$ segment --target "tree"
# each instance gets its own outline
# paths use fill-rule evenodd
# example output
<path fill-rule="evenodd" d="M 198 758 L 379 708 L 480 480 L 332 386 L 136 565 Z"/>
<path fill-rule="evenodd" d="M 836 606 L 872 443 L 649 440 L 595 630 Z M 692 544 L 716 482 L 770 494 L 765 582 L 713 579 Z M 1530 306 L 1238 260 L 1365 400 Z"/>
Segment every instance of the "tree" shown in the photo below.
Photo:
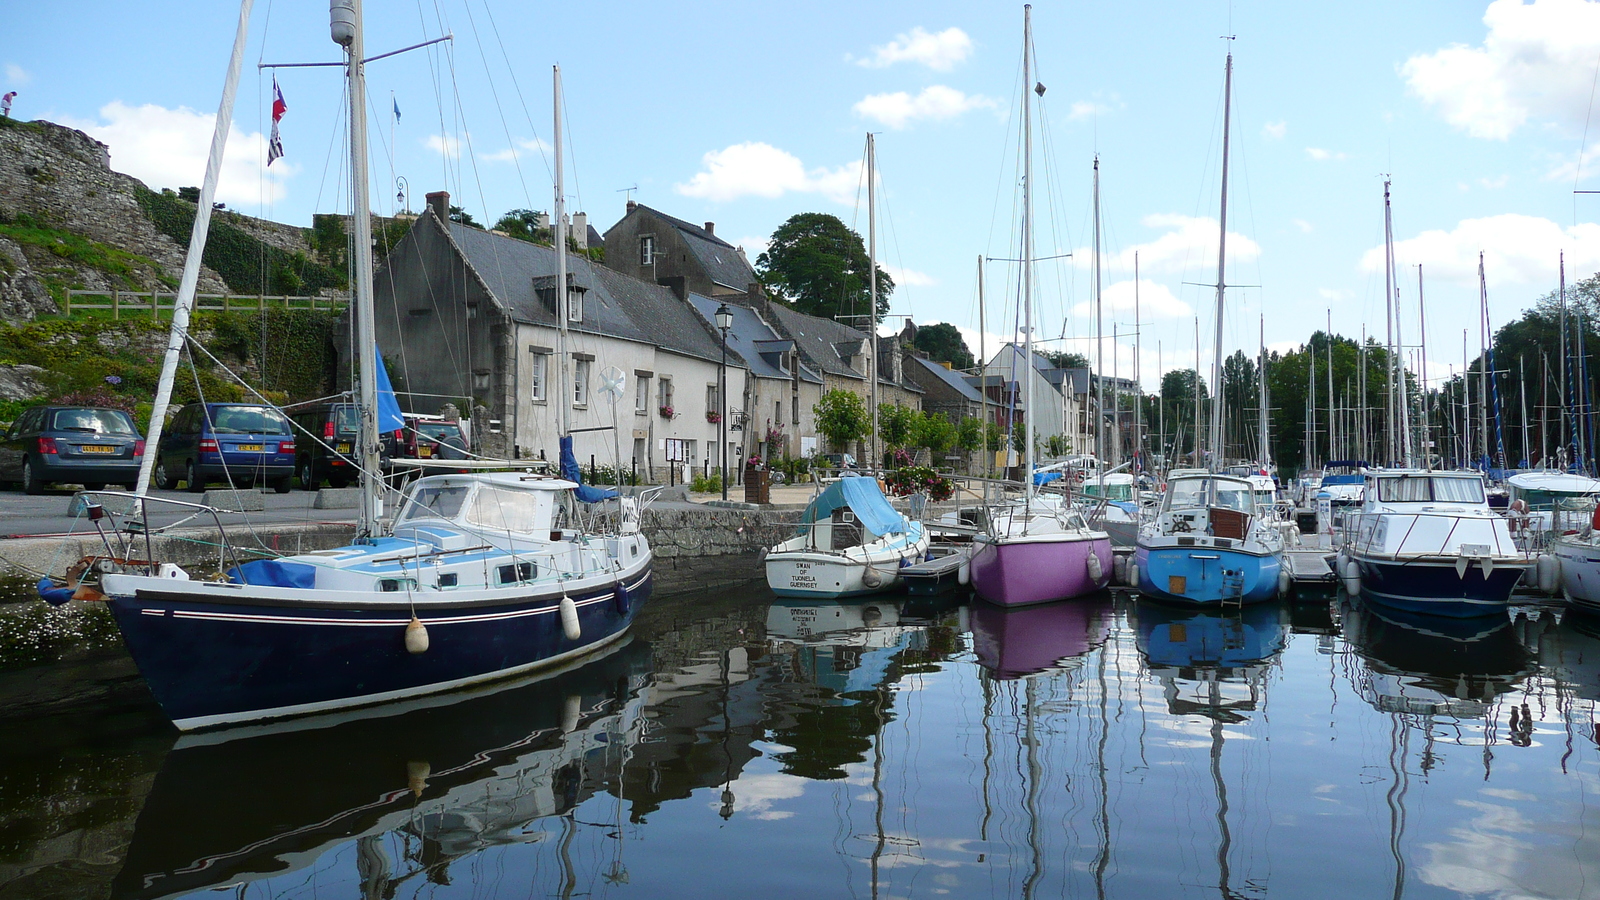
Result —
<path fill-rule="evenodd" d="M 965 370 L 975 367 L 976 363 L 972 353 L 956 327 L 949 323 L 940 322 L 917 328 L 913 343 L 914 348 L 925 353 L 932 362 L 950 363 L 953 368 Z"/>
<path fill-rule="evenodd" d="M 780 301 L 804 313 L 827 318 L 868 314 L 870 262 L 860 236 L 835 216 L 819 213 L 802 213 L 791 217 L 773 233 L 768 249 L 757 258 L 755 269 L 763 285 Z M 895 287 L 893 280 L 880 267 L 877 271 L 878 299 L 875 319 L 880 321 L 889 309 L 889 298 Z"/>
<path fill-rule="evenodd" d="M 1065 435 L 1057 434 L 1047 437 L 1045 444 L 1047 454 L 1052 457 L 1063 457 L 1069 455 L 1072 451 L 1072 440 Z"/>
<path fill-rule="evenodd" d="M 478 222 L 475 221 L 471 215 L 460 206 L 451 205 L 449 208 L 449 220 L 472 227 L 480 227 Z"/>
<path fill-rule="evenodd" d="M 871 422 L 866 405 L 858 394 L 843 390 L 831 390 L 826 393 L 814 407 L 817 430 L 836 448 L 842 450 L 849 442 L 864 439 L 870 432 Z"/>
<path fill-rule="evenodd" d="M 914 434 L 919 413 L 907 407 L 883 402 L 879 405 L 878 420 L 878 434 L 886 450 L 910 446 Z"/>
<path fill-rule="evenodd" d="M 956 444 L 958 439 L 957 427 L 943 414 L 935 413 L 922 413 L 916 417 L 913 429 L 912 443 L 916 446 L 927 448 L 932 456 L 936 458 Z"/>
<path fill-rule="evenodd" d="M 1084 369 L 1090 368 L 1089 360 L 1085 355 L 1073 352 L 1057 351 L 1036 351 L 1043 357 L 1051 362 L 1056 368 L 1069 369 L 1079 368 Z"/>
<path fill-rule="evenodd" d="M 973 417 L 964 417 L 956 427 L 956 445 L 962 449 L 969 452 L 978 450 L 983 446 L 985 429 L 982 421 Z"/>
<path fill-rule="evenodd" d="M 511 237 L 545 246 L 551 246 L 553 239 L 550 227 L 539 227 L 540 212 L 520 208 L 509 210 L 495 223 L 494 230 L 503 232 Z"/>

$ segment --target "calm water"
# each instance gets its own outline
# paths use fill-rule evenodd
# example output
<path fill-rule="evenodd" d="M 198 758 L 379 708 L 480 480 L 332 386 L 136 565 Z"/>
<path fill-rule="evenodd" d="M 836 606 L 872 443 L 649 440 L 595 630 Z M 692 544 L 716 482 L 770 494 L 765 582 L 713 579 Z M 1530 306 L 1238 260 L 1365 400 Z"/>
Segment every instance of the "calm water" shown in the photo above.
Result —
<path fill-rule="evenodd" d="M 1513 618 L 1463 623 L 1406 621 L 1339 601 L 1200 615 L 1120 597 L 1017 611 L 885 597 L 850 603 L 776 603 L 758 586 L 733 594 L 656 602 L 630 644 L 578 670 L 429 708 L 312 729 L 181 740 L 155 723 L 148 707 L 110 710 L 0 737 L 0 897 L 673 897 L 1600 897 L 1600 789 L 1594 708 L 1600 691 L 1600 622 L 1550 608 L 1520 607 Z"/>

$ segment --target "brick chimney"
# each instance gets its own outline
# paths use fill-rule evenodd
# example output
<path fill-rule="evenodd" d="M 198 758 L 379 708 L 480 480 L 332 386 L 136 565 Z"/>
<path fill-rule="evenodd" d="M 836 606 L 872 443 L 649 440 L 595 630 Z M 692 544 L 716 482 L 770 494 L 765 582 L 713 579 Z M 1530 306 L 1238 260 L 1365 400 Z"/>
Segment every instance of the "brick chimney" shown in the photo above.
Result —
<path fill-rule="evenodd" d="M 450 194 L 444 191 L 426 193 L 426 201 L 429 207 L 441 222 L 449 222 Z"/>
<path fill-rule="evenodd" d="M 710 235 L 714 236 L 714 222 L 707 221 L 704 225 L 704 230 Z"/>
<path fill-rule="evenodd" d="M 638 204 L 634 200 L 630 199 L 626 201 L 625 213 L 631 213 L 637 208 Z"/>

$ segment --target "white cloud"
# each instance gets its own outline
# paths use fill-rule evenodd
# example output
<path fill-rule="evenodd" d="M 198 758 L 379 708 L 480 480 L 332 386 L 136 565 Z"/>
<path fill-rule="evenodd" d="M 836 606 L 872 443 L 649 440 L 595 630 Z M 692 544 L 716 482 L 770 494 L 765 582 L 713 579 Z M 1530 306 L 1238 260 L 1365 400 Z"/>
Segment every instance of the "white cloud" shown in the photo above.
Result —
<path fill-rule="evenodd" d="M 100 109 L 98 122 L 61 117 L 61 124 L 82 130 L 110 146 L 111 168 L 138 178 L 156 189 L 200 185 L 203 180 L 215 126 L 215 113 L 202 113 L 183 107 L 169 109 L 149 103 L 135 108 L 115 100 Z M 283 136 L 289 158 L 277 160 L 269 170 L 266 165 L 266 138 L 259 132 L 246 132 L 235 124 L 229 132 L 215 198 L 233 204 L 277 201 L 284 196 L 283 179 L 298 170 L 290 161 L 297 153 L 311 155 L 309 146 L 297 147 L 294 134 Z"/>
<path fill-rule="evenodd" d="M 893 279 L 897 287 L 931 287 L 937 285 L 937 280 L 931 276 L 919 271 L 907 268 L 902 268 L 880 263 L 880 267 Z"/>
<path fill-rule="evenodd" d="M 1194 314 L 1193 308 L 1178 298 L 1163 284 L 1140 278 L 1138 282 L 1137 306 L 1141 318 L 1159 318 L 1188 317 Z M 1135 283 L 1132 279 L 1113 283 L 1104 289 L 1102 295 L 1102 309 L 1105 314 L 1125 313 L 1131 316 L 1135 309 Z M 1094 309 L 1092 300 L 1077 304 L 1072 311 L 1074 316 L 1093 316 Z"/>
<path fill-rule="evenodd" d="M 1216 218 L 1163 213 L 1148 215 L 1140 223 L 1150 229 L 1166 229 L 1165 233 L 1150 242 L 1131 246 L 1114 255 L 1104 256 L 1104 265 L 1115 271 L 1132 272 L 1136 252 L 1142 273 L 1180 273 L 1196 265 L 1214 265 L 1217 253 L 1218 225 Z M 1256 259 L 1260 254 L 1260 246 L 1253 240 L 1236 232 L 1228 232 L 1228 264 L 1234 265 Z M 1073 256 L 1073 264 L 1084 269 L 1093 265 L 1093 251 L 1087 248 L 1080 248 Z"/>
<path fill-rule="evenodd" d="M 1068 119 L 1077 120 L 1105 114 L 1111 112 L 1111 107 L 1092 101 L 1076 101 L 1071 104 Z"/>
<path fill-rule="evenodd" d="M 899 92 L 868 95 L 854 105 L 853 110 L 858 116 L 876 121 L 890 128 L 900 129 L 917 120 L 939 121 L 953 118 L 973 109 L 993 107 L 997 105 L 995 100 L 979 95 L 968 95 L 959 90 L 941 85 L 931 85 L 914 97 L 906 92 Z"/>
<path fill-rule="evenodd" d="M 465 134 L 458 136 L 433 134 L 426 137 L 424 143 L 427 148 L 441 155 L 453 158 L 459 158 L 464 140 L 467 136 Z"/>
<path fill-rule="evenodd" d="M 1438 110 L 1449 123 L 1477 138 L 1505 140 L 1532 117 L 1576 123 L 1587 112 L 1595 57 L 1600 54 L 1600 4 L 1575 0 L 1494 0 L 1482 18 L 1488 29 L 1482 46 L 1455 44 L 1432 53 L 1413 56 L 1400 68 L 1410 92 Z"/>
<path fill-rule="evenodd" d="M 1308 158 L 1314 161 L 1343 160 L 1348 158 L 1346 153 L 1338 152 L 1334 152 L 1322 148 L 1308 147 L 1304 149 Z"/>
<path fill-rule="evenodd" d="M 1496 178 L 1492 178 L 1481 177 L 1476 180 L 1478 185 L 1484 188 L 1494 190 L 1503 188 L 1507 186 L 1509 182 L 1509 174 L 1503 174 Z"/>
<path fill-rule="evenodd" d="M 1286 121 L 1280 120 L 1280 121 L 1266 123 L 1263 127 L 1262 132 L 1265 137 L 1276 140 L 1280 140 L 1285 137 L 1287 130 Z"/>
<path fill-rule="evenodd" d="M 861 161 L 854 161 L 830 170 L 824 167 L 807 171 L 801 161 L 792 154 L 762 142 L 746 142 L 704 154 L 702 160 L 705 170 L 695 174 L 688 182 L 674 185 L 678 194 L 720 202 L 730 201 L 747 195 L 773 199 L 790 192 L 818 193 L 835 202 L 845 204 L 853 202 L 858 186 L 862 186 Z"/>
<path fill-rule="evenodd" d="M 510 162 L 516 160 L 525 155 L 529 151 L 548 156 L 551 152 L 551 146 L 541 138 L 532 139 L 516 139 L 514 146 L 509 148 L 485 154 L 484 158 L 489 161 L 504 162 Z M 436 147 L 433 142 L 435 136 L 430 138 L 430 148 L 440 153 L 444 144 L 441 140 Z"/>
<path fill-rule="evenodd" d="M 1302 233 L 1310 233 L 1314 230 L 1314 226 L 1309 221 L 1302 219 L 1296 218 L 1291 221 Z"/>
<path fill-rule="evenodd" d="M 1591 272 L 1600 269 L 1600 224 L 1582 223 L 1565 228 L 1547 219 L 1519 214 L 1503 214 L 1489 217 L 1463 220 L 1451 231 L 1430 230 L 1395 244 L 1396 264 L 1403 266 L 1423 265 L 1425 277 L 1476 286 L 1479 251 L 1484 251 L 1485 277 L 1490 287 L 1509 284 L 1553 285 L 1557 278 L 1558 252 L 1565 251 L 1568 271 Z M 1359 266 L 1364 273 L 1382 273 L 1385 249 L 1380 245 L 1364 253 Z"/>
<path fill-rule="evenodd" d="M 12 86 L 20 86 L 28 84 L 32 81 L 32 75 L 26 70 L 19 65 L 12 63 L 5 64 L 5 75 L 8 83 Z"/>
<path fill-rule="evenodd" d="M 960 28 L 952 27 L 933 35 L 919 27 L 914 27 L 909 33 L 901 34 L 887 44 L 872 48 L 872 56 L 858 60 L 856 64 L 867 67 L 882 68 L 901 62 L 911 62 L 921 64 L 938 71 L 948 71 L 971 54 L 972 44 L 970 37 Z"/>

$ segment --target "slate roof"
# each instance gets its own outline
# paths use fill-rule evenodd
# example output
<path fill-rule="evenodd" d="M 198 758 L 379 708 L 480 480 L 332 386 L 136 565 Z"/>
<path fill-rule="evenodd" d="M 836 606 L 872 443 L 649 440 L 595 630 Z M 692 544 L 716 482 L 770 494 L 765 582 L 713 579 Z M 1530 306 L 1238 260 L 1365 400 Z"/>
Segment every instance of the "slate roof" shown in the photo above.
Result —
<path fill-rule="evenodd" d="M 866 333 L 829 319 L 807 315 L 773 302 L 770 308 L 783 331 L 796 341 L 801 353 L 805 358 L 828 374 L 865 380 L 865 372 L 848 366 L 840 356 L 836 345 L 845 342 L 865 342 Z"/>
<path fill-rule="evenodd" d="M 657 217 L 679 231 L 704 272 L 715 283 L 739 292 L 745 291 L 749 285 L 757 280 L 749 262 L 735 247 L 701 227 L 641 204 L 637 208 Z"/>
<path fill-rule="evenodd" d="M 780 339 L 752 309 L 734 304 L 726 304 L 733 315 L 733 324 L 728 333 L 730 360 L 736 355 L 746 361 L 751 372 L 759 377 L 785 379 L 791 374 L 776 367 L 763 355 L 763 351 L 778 350 L 791 343 Z M 722 301 L 690 293 L 690 302 L 706 323 L 713 323 L 716 309 L 722 305 Z M 800 375 L 802 380 L 821 384 L 821 377 L 802 364 Z M 720 354 L 720 340 L 715 344 Z"/>
<path fill-rule="evenodd" d="M 634 279 L 578 256 L 568 254 L 569 283 L 586 288 L 582 322 L 568 325 L 573 331 L 621 338 L 651 344 L 666 350 L 714 361 L 720 360 L 720 344 L 686 305 L 678 301 L 669 289 Z M 556 250 L 450 222 L 449 236 L 497 299 L 507 306 L 517 321 L 559 328 L 554 310 L 539 299 L 536 289 L 554 287 L 557 265 Z M 744 365 L 744 357 L 730 353 L 730 362 Z"/>
<path fill-rule="evenodd" d="M 982 403 L 983 397 L 963 373 L 954 371 L 939 363 L 919 357 L 912 357 L 908 363 L 918 366 L 943 382 L 966 399 L 975 403 Z"/>

